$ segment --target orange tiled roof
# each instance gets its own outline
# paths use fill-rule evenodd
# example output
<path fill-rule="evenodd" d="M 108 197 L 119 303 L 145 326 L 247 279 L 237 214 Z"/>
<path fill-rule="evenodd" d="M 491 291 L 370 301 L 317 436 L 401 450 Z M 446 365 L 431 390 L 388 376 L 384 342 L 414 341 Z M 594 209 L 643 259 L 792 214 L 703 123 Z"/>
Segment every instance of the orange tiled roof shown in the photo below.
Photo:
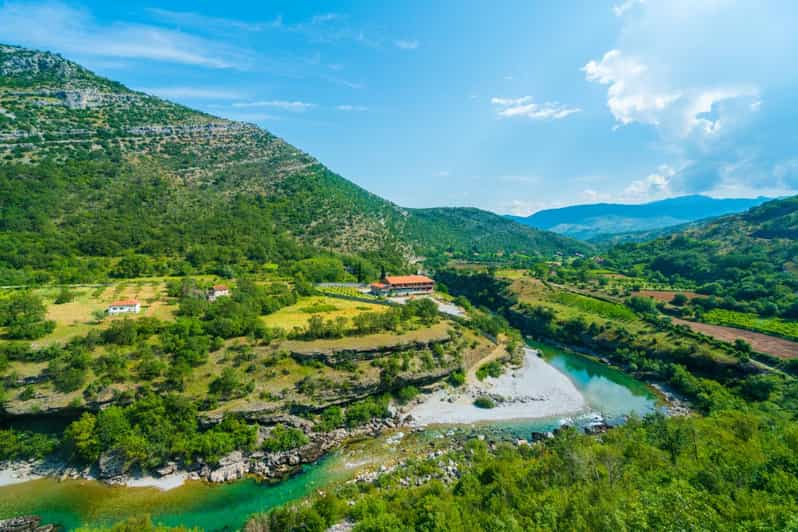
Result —
<path fill-rule="evenodd" d="M 229 289 L 228 286 L 221 284 L 217 285 L 215 285 L 211 288 L 216 291 L 224 291 Z"/>
<path fill-rule="evenodd" d="M 110 304 L 110 306 L 134 306 L 139 304 L 139 301 L 134 299 L 130 299 L 128 300 L 123 300 L 115 301 Z"/>
<path fill-rule="evenodd" d="M 431 278 L 421 275 L 405 275 L 403 276 L 386 276 L 385 280 L 391 285 L 402 284 L 422 284 L 435 283 Z"/>

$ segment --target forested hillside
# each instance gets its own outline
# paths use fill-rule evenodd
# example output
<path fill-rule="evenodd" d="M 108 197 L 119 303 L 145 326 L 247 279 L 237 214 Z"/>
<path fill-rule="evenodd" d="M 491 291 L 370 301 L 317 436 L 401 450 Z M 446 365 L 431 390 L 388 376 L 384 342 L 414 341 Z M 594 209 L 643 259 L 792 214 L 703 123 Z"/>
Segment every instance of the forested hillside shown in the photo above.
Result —
<path fill-rule="evenodd" d="M 402 209 L 329 171 L 315 159 L 254 125 L 220 119 L 127 88 L 97 76 L 78 65 L 53 54 L 4 45 L 0 49 L 0 186 L 3 200 L 0 210 L 0 284 L 23 284 L 47 281 L 73 282 L 94 280 L 116 274 L 120 276 L 228 269 L 255 270 L 259 265 L 300 259 L 324 250 L 357 255 L 390 270 L 404 270 L 418 252 L 447 252 L 453 255 L 519 253 L 530 255 L 583 249 L 579 244 L 498 218 L 484 211 L 468 210 L 469 224 L 452 224 L 452 211 Z"/>
<path fill-rule="evenodd" d="M 727 216 L 708 223 L 691 227 L 681 232 L 645 243 L 620 245 L 612 249 L 608 256 L 608 264 L 630 274 L 661 280 L 681 288 L 695 288 L 698 293 L 710 297 L 695 301 L 707 307 L 718 306 L 732 310 L 749 311 L 764 315 L 798 318 L 798 299 L 795 295 L 798 283 L 798 196 L 786 199 L 771 201 L 742 214 Z"/>

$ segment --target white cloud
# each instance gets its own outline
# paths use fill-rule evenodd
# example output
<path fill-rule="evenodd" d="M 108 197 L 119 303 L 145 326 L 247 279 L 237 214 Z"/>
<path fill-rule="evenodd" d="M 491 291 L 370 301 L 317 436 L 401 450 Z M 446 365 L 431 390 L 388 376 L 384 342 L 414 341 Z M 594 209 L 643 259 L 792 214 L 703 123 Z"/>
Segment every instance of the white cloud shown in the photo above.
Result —
<path fill-rule="evenodd" d="M 274 100 L 267 101 L 236 102 L 231 105 L 236 108 L 252 108 L 269 107 L 276 108 L 288 111 L 303 112 L 316 107 L 317 104 L 300 101 Z"/>
<path fill-rule="evenodd" d="M 336 109 L 340 111 L 351 112 L 361 112 L 368 111 L 368 107 L 364 106 L 356 105 L 345 104 L 336 106 Z"/>
<path fill-rule="evenodd" d="M 158 8 L 149 8 L 145 10 L 158 19 L 163 21 L 172 23 L 186 27 L 195 27 L 218 31 L 218 30 L 227 29 L 239 31 L 257 32 L 272 28 L 278 28 L 282 23 L 280 17 L 270 22 L 249 22 L 233 19 L 209 16 L 194 12 L 179 11 L 175 11 Z"/>
<path fill-rule="evenodd" d="M 98 24 L 87 10 L 76 8 L 60 2 L 9 2 L 0 6 L 0 40 L 26 46 L 91 57 L 142 59 L 195 65 L 213 68 L 228 68 L 247 69 L 251 63 L 251 57 L 248 52 L 211 40 L 195 36 L 179 31 L 166 29 L 150 25 L 118 22 L 107 24 Z"/>
<path fill-rule="evenodd" d="M 779 190 L 798 190 L 798 180 L 780 177 L 788 174 L 783 163 L 793 157 L 794 148 L 785 139 L 793 129 L 791 95 L 798 84 L 798 71 L 792 68 L 798 45 L 791 30 L 798 22 L 798 12 L 790 2 L 778 1 L 766 4 L 728 0 L 679 0 L 635 2 L 616 0 L 616 14 L 622 15 L 617 41 L 608 49 L 603 49 L 582 68 L 587 80 L 606 87 L 606 105 L 618 127 L 634 124 L 648 126 L 659 138 L 648 145 L 677 170 L 673 175 L 665 175 L 667 184 L 646 178 L 637 179 L 615 195 L 642 196 L 650 195 L 706 193 L 716 196 L 770 194 Z"/>
<path fill-rule="evenodd" d="M 524 117 L 536 120 L 550 120 L 561 119 L 581 111 L 579 108 L 555 102 L 545 102 L 541 104 L 534 103 L 531 96 L 525 96 L 517 98 L 507 98 L 495 97 L 491 98 L 491 103 L 498 107 L 497 114 L 501 118 L 518 117 Z"/>
<path fill-rule="evenodd" d="M 161 87 L 159 88 L 148 88 L 140 89 L 144 92 L 164 98 L 189 99 L 231 100 L 241 98 L 242 96 L 241 92 L 227 89 L 209 89 L 194 87 Z"/>
<path fill-rule="evenodd" d="M 322 24 L 340 19 L 345 18 L 343 15 L 336 13 L 326 13 L 314 16 L 313 16 L 311 20 L 311 24 Z"/>
<path fill-rule="evenodd" d="M 394 40 L 394 44 L 397 48 L 405 50 L 413 50 L 418 49 L 420 45 L 419 41 L 415 40 Z"/>
<path fill-rule="evenodd" d="M 714 87 L 694 87 L 684 83 L 674 86 L 665 72 L 652 71 L 640 58 L 627 54 L 616 48 L 605 53 L 600 61 L 592 60 L 582 68 L 587 80 L 608 86 L 607 95 L 607 105 L 618 123 L 625 125 L 636 122 L 660 127 L 670 136 L 685 137 L 695 132 L 710 135 L 718 133 L 724 122 L 723 116 L 714 120 L 701 116 L 712 112 L 717 103 L 742 98 L 758 101 L 758 89 L 752 86 L 738 85 L 729 85 Z"/>
<path fill-rule="evenodd" d="M 503 204 L 500 208 L 500 212 L 504 212 L 516 216 L 528 216 L 537 211 L 547 207 L 547 206 L 544 202 L 536 201 L 512 200 L 510 202 Z"/>
<path fill-rule="evenodd" d="M 626 0 L 620 4 L 614 5 L 612 9 L 614 14 L 619 17 L 623 16 L 625 13 L 639 4 L 644 4 L 646 0 Z"/>
<path fill-rule="evenodd" d="M 621 199 L 627 201 L 649 201 L 666 197 L 671 196 L 671 190 L 670 186 L 672 178 L 676 175 L 676 170 L 668 165 L 661 165 L 655 172 L 642 179 L 633 181 L 623 191 L 621 195 Z"/>

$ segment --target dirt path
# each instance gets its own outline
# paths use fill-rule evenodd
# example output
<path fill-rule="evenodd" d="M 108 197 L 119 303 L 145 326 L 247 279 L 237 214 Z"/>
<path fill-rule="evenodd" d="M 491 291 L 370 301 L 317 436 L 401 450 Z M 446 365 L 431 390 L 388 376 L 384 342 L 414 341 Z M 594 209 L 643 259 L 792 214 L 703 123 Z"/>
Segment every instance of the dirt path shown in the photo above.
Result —
<path fill-rule="evenodd" d="M 476 376 L 476 372 L 481 366 L 504 357 L 508 354 L 503 344 L 499 343 L 488 355 L 480 360 L 469 369 L 466 375 L 466 384 L 470 385 L 479 382 Z"/>
<path fill-rule="evenodd" d="M 749 343 L 755 351 L 784 359 L 798 358 L 798 342 L 788 340 L 764 334 L 731 327 L 690 321 L 677 318 L 672 318 L 673 323 L 687 326 L 693 330 L 726 342 L 732 342 L 736 339 L 742 339 Z"/>

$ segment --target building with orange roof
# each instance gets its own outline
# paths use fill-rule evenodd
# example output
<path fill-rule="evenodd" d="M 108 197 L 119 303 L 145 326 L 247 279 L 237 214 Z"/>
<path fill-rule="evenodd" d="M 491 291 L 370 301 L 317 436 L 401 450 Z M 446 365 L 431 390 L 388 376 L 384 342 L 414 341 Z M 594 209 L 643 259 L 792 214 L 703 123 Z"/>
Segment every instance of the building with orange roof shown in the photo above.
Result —
<path fill-rule="evenodd" d="M 383 282 L 374 283 L 370 284 L 371 294 L 381 296 L 400 296 L 424 294 L 429 294 L 433 292 L 434 288 L 434 280 L 424 275 L 414 275 L 392 276 L 384 276 Z"/>
<path fill-rule="evenodd" d="M 220 297 L 226 297 L 230 295 L 230 290 L 228 286 L 223 284 L 217 284 L 208 289 L 207 296 L 208 301 L 214 301 Z"/>

